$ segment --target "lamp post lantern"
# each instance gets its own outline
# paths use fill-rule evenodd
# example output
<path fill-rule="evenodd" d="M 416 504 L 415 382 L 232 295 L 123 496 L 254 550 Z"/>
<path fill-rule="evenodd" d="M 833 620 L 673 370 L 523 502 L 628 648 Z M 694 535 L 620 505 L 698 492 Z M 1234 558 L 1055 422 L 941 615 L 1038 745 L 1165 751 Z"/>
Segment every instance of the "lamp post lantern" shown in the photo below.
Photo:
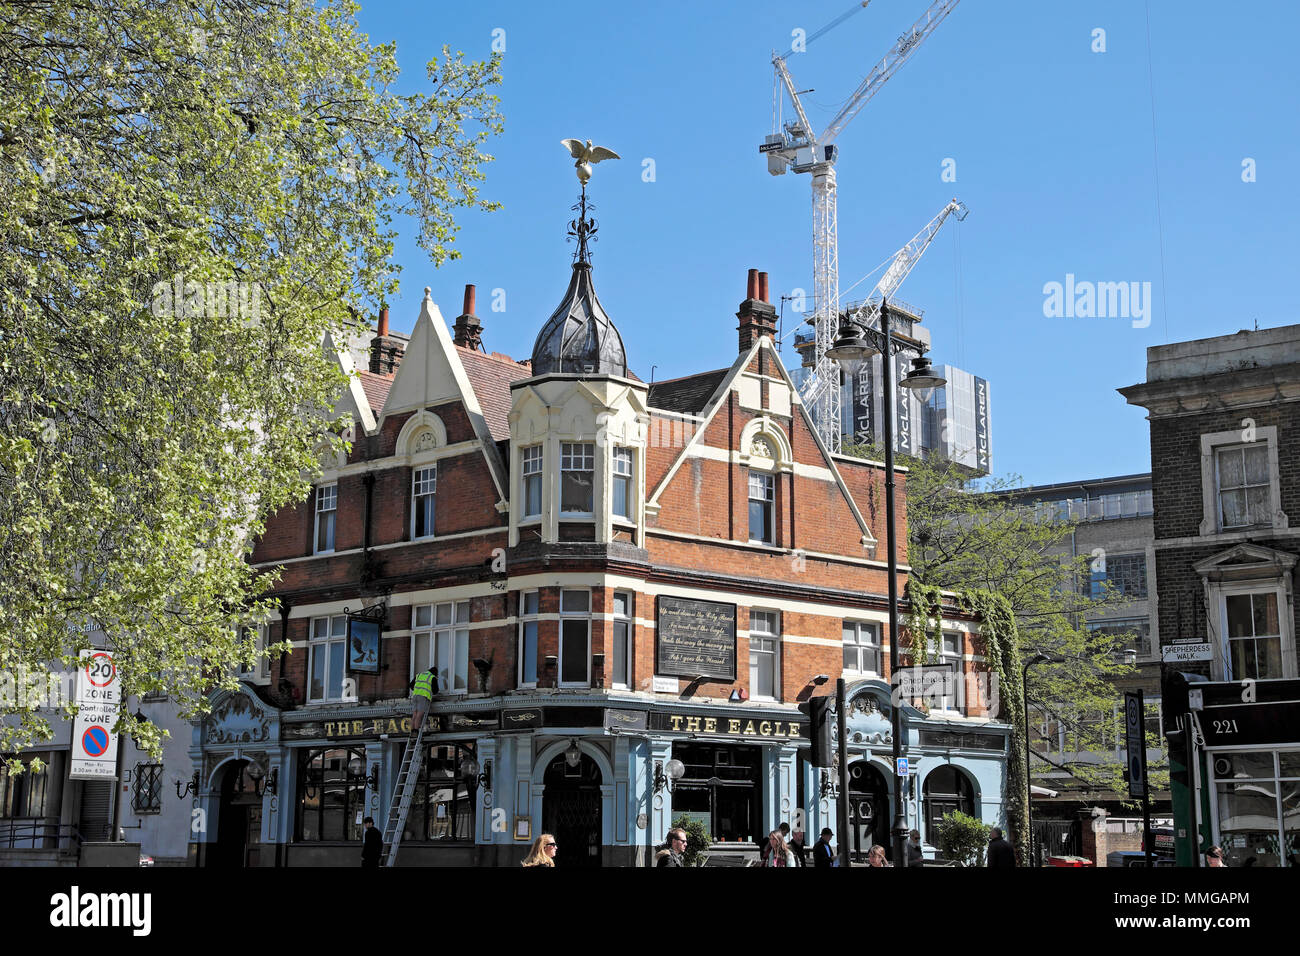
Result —
<path fill-rule="evenodd" d="M 888 577 L 890 656 L 892 752 L 896 771 L 905 750 L 901 725 L 900 643 L 898 633 L 898 603 L 893 428 L 895 401 L 892 358 L 898 351 L 911 347 L 893 341 L 890 330 L 890 313 L 887 300 L 881 300 L 879 330 L 860 327 L 846 316 L 841 324 L 840 335 L 826 354 L 838 363 L 845 372 L 852 375 L 864 361 L 877 353 L 882 354 L 883 420 L 885 455 L 886 534 Z M 904 779 L 896 775 L 893 790 L 893 822 L 891 828 L 892 857 L 896 865 L 905 865 L 905 843 L 908 834 L 903 801 Z M 919 392 L 923 400 L 928 399 L 930 391 L 945 384 L 946 380 L 934 372 L 923 354 L 913 361 L 913 369 L 899 384 L 903 387 Z"/>

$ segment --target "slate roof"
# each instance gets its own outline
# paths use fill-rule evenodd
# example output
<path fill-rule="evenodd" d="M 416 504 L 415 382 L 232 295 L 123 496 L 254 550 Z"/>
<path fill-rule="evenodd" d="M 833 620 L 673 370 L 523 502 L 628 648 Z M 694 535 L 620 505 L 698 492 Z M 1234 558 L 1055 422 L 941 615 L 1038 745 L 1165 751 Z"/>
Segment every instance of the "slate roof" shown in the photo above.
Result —
<path fill-rule="evenodd" d="M 709 399 L 730 372 L 729 367 L 650 384 L 648 402 L 649 407 L 675 412 L 697 415 L 702 412 Z"/>
<path fill-rule="evenodd" d="M 361 383 L 370 408 L 376 419 L 380 417 L 385 402 L 393 382 L 393 375 L 381 375 L 362 370 L 360 374 Z"/>
<path fill-rule="evenodd" d="M 456 345 L 459 357 L 482 410 L 492 438 L 498 442 L 509 438 L 509 427 L 508 416 L 511 406 L 510 383 L 532 376 L 530 366 L 526 363 L 519 363 L 499 353 L 487 354 Z"/>

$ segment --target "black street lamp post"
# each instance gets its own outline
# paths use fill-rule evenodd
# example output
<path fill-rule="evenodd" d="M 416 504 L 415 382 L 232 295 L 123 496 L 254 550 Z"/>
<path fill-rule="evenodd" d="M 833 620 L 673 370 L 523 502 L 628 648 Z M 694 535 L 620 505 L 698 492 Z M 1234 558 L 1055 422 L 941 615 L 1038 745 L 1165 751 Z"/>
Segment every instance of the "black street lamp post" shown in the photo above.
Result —
<path fill-rule="evenodd" d="M 905 778 L 898 776 L 897 771 L 905 750 L 901 725 L 900 644 L 898 634 L 898 610 L 893 425 L 895 402 L 893 382 L 893 356 L 899 351 L 914 348 L 892 340 L 890 329 L 890 313 L 886 299 L 880 305 L 880 330 L 859 326 L 846 316 L 841 326 L 839 337 L 826 354 L 838 363 L 849 376 L 855 374 L 862 362 L 878 353 L 882 355 L 883 422 L 885 454 L 886 533 L 888 580 L 890 652 L 890 671 L 893 688 L 891 705 L 892 751 L 895 768 L 893 795 L 893 823 L 891 829 L 892 857 L 896 865 L 905 866 L 905 843 L 908 834 L 903 801 Z M 899 385 L 917 391 L 922 401 L 927 401 L 933 388 L 942 386 L 947 381 L 933 371 L 922 353 L 913 363 L 913 368 Z"/>
<path fill-rule="evenodd" d="M 1032 867 L 1037 865 L 1034 853 L 1034 838 L 1032 826 L 1032 790 L 1030 765 L 1029 720 L 1027 701 L 1027 676 L 1029 668 L 1036 664 L 1045 662 L 1060 663 L 1063 659 L 1038 652 L 1024 664 L 1022 670 L 1022 706 L 1025 760 L 1026 818 L 1028 834 L 1027 865 Z"/>

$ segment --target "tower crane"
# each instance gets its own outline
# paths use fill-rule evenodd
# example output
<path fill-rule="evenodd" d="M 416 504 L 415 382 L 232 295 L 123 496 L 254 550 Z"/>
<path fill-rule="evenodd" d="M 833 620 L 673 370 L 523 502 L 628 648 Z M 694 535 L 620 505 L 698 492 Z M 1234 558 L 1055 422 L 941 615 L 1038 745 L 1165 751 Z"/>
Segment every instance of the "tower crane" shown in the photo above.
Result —
<path fill-rule="evenodd" d="M 782 175 L 787 171 L 811 174 L 813 207 L 815 364 L 807 387 L 820 393 L 820 402 L 809 404 L 818 431 L 830 451 L 840 450 L 841 406 L 838 365 L 824 355 L 836 338 L 839 322 L 836 173 L 835 166 L 839 151 L 833 142 L 873 96 L 950 13 L 960 0 L 936 0 L 896 41 L 892 48 L 877 62 L 820 135 L 816 135 L 801 102 L 786 61 L 792 51 L 771 57 L 777 79 L 788 95 L 797 116 L 766 137 L 759 149 L 767 158 L 769 174 Z M 812 40 L 869 4 L 870 0 L 865 0 L 808 39 Z M 775 107 L 779 107 L 780 94 L 777 86 Z"/>
<path fill-rule="evenodd" d="M 954 198 L 914 236 L 895 253 L 881 278 L 852 317 L 852 321 L 862 327 L 877 327 L 881 300 L 891 298 L 919 261 L 947 218 L 953 215 L 959 223 L 967 217 L 969 210 L 965 204 Z M 838 363 L 827 357 L 819 339 L 817 346 L 818 363 L 812 376 L 805 381 L 803 398 L 812 413 L 824 441 L 827 439 L 817 412 L 826 407 L 828 395 L 834 393 L 837 417 L 839 412 L 840 380 Z M 839 450 L 840 422 L 838 416 L 834 422 L 835 443 L 833 448 Z M 828 365 L 830 374 L 823 374 L 822 364 Z"/>

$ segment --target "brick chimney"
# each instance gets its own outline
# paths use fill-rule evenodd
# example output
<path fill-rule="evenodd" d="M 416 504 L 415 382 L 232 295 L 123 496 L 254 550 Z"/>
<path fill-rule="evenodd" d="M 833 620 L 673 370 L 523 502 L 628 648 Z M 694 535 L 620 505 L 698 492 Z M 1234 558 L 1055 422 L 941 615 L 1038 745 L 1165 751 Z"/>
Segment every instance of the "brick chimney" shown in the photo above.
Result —
<path fill-rule="evenodd" d="M 453 328 L 453 340 L 455 345 L 478 351 L 481 347 L 481 323 L 474 313 L 476 287 L 471 284 L 467 284 L 464 291 L 463 312 L 455 321 Z"/>
<path fill-rule="evenodd" d="M 399 340 L 389 336 L 389 311 L 386 305 L 380 308 L 377 334 L 371 341 L 369 371 L 374 374 L 389 375 L 394 374 L 404 352 L 404 344 Z"/>
<path fill-rule="evenodd" d="M 759 336 L 775 337 L 777 313 L 775 308 L 767 301 L 768 293 L 768 274 L 751 268 L 748 272 L 746 299 L 740 304 L 737 316 L 739 320 L 739 348 L 742 353 L 747 352 Z"/>

